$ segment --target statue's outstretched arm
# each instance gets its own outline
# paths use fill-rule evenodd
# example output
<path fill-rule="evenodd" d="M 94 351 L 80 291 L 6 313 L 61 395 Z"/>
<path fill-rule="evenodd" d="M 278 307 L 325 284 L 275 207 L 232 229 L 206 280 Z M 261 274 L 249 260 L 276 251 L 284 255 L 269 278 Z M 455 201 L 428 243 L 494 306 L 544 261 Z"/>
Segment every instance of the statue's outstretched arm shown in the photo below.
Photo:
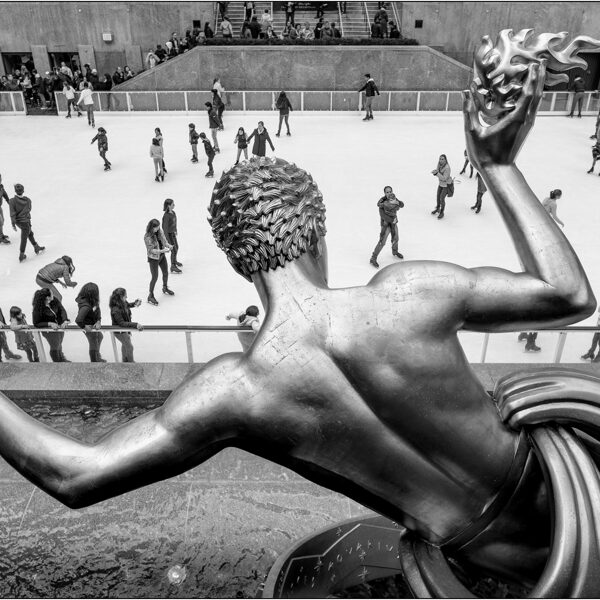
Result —
<path fill-rule="evenodd" d="M 542 63 L 531 63 L 514 109 L 490 125 L 480 118 L 485 113 L 482 96 L 474 83 L 465 95 L 464 110 L 466 139 L 469 156 L 485 181 L 496 202 L 516 247 L 525 272 L 516 274 L 501 269 L 485 268 L 472 269 L 469 294 L 465 294 L 466 310 L 465 328 L 492 331 L 512 330 L 516 326 L 554 325 L 559 326 L 575 322 L 590 315 L 595 307 L 595 299 L 584 271 L 572 247 L 536 197 L 514 162 L 516 156 L 535 119 L 535 112 L 542 96 L 546 65 Z"/>
<path fill-rule="evenodd" d="M 162 406 L 120 426 L 93 444 L 83 443 L 58 432 L 32 418 L 0 393 L 0 455 L 24 476 L 51 495 L 72 508 L 79 508 L 179 474 L 203 462 L 220 450 L 244 428 L 247 419 L 244 412 L 249 402 L 241 402 L 239 396 L 247 385 L 247 377 L 243 379 L 238 355 L 224 355 L 208 364 L 202 371 L 179 386 Z"/>

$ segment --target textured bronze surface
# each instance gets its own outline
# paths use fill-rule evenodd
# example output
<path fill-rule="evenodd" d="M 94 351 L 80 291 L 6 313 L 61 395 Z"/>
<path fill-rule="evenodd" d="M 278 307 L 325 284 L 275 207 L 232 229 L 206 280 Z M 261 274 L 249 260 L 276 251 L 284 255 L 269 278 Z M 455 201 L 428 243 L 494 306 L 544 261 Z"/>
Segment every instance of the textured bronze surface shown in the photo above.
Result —
<path fill-rule="evenodd" d="M 83 507 L 181 473 L 205 461 L 226 446 L 236 446 L 293 469 L 306 478 L 344 494 L 398 522 L 424 543 L 440 546 L 469 533 L 455 553 L 466 563 L 524 580 L 535 580 L 547 559 L 550 524 L 541 470 L 517 453 L 519 435 L 500 421 L 496 407 L 471 369 L 456 337 L 460 329 L 490 332 L 530 330 L 542 325 L 564 326 L 591 315 L 596 303 L 585 274 L 570 244 L 542 206 L 513 162 L 534 122 L 544 83 L 546 63 L 527 60 L 527 66 L 520 76 L 520 88 L 490 122 L 481 122 L 482 114 L 491 109 L 475 82 L 465 97 L 465 130 L 469 155 L 495 200 L 524 266 L 519 274 L 492 267 L 469 269 L 440 261 L 408 261 L 382 269 L 364 287 L 329 289 L 320 191 L 304 171 L 279 159 L 256 159 L 228 171 L 216 186 L 209 210 L 219 232 L 218 242 L 234 265 L 255 284 L 266 312 L 263 324 L 249 352 L 221 355 L 180 385 L 162 406 L 117 427 L 94 443 L 82 443 L 37 422 L 0 394 L 0 453 L 16 469 L 51 495 L 73 508 Z M 473 524 L 486 522 L 487 511 L 501 495 L 510 498 L 503 510 L 482 533 Z M 219 207 L 224 202 L 238 203 L 239 220 Z M 279 194 L 271 182 L 283 177 L 294 182 Z M 524 475 L 518 482 L 512 475 L 521 463 Z M 429 561 L 422 555 L 422 564 L 439 564 L 434 553 Z M 577 593 L 579 581 L 567 589 Z"/>

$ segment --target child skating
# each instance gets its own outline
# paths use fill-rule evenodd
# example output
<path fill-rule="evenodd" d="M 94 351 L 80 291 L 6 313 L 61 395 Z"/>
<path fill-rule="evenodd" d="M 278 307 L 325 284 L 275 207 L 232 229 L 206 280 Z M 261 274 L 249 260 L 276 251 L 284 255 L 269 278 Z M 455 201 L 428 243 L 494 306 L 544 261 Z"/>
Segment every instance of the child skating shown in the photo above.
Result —
<path fill-rule="evenodd" d="M 247 151 L 248 144 L 247 137 L 244 128 L 240 127 L 234 141 L 237 145 L 237 155 L 235 165 L 238 165 L 242 150 L 244 153 L 245 160 L 249 159 L 248 158 L 248 149 Z"/>
<path fill-rule="evenodd" d="M 103 127 L 98 127 L 98 132 L 91 141 L 91 145 L 92 144 L 97 141 L 98 145 L 98 150 L 100 155 L 104 162 L 104 170 L 107 171 L 111 170 L 111 164 L 106 157 L 106 153 L 108 152 L 108 142 L 107 138 L 106 131 Z"/>
<path fill-rule="evenodd" d="M 190 122 L 189 126 L 189 142 L 191 146 L 192 150 L 192 155 L 191 162 L 198 163 L 198 155 L 197 148 L 199 135 L 195 129 L 195 124 Z"/>
<path fill-rule="evenodd" d="M 200 138 L 204 146 L 205 152 L 207 156 L 207 161 L 209 170 L 204 177 L 214 177 L 213 164 L 213 160 L 215 155 L 215 151 L 209 140 L 207 139 L 206 135 L 203 131 L 200 135 Z"/>

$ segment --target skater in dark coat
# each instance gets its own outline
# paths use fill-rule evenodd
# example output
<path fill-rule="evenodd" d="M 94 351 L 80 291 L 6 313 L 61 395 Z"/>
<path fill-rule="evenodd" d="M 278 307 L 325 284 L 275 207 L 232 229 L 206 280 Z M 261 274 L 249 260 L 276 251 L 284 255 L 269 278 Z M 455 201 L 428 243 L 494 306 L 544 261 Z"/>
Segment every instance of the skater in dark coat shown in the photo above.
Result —
<path fill-rule="evenodd" d="M 258 126 L 248 138 L 248 144 L 254 137 L 254 142 L 252 152 L 254 156 L 264 157 L 266 154 L 266 143 L 268 142 L 273 152 L 275 149 L 269 135 L 262 121 L 258 121 Z"/>
<path fill-rule="evenodd" d="M 14 185 L 15 196 L 9 200 L 10 216 L 13 230 L 17 232 L 17 226 L 21 231 L 21 235 L 19 261 L 21 262 L 26 259 L 25 250 L 28 239 L 34 247 L 35 254 L 38 254 L 46 249 L 44 246 L 40 246 L 36 241 L 32 230 L 31 217 L 32 201 L 26 196 L 24 196 L 24 186 L 18 183 Z"/>
<path fill-rule="evenodd" d="M 164 213 L 162 220 L 162 226 L 163 232 L 167 240 L 172 247 L 171 254 L 171 273 L 182 273 L 179 267 L 183 264 L 177 261 L 177 255 L 179 247 L 177 237 L 177 217 L 174 210 L 175 204 L 173 199 L 168 198 L 164 201 L 163 208 Z"/>
<path fill-rule="evenodd" d="M 97 141 L 99 153 L 104 162 L 104 170 L 107 171 L 111 169 L 111 164 L 106 157 L 106 153 L 108 152 L 108 142 L 107 138 L 106 131 L 103 127 L 99 127 L 97 135 L 91 140 L 91 144 Z"/>
<path fill-rule="evenodd" d="M 279 121 L 278 130 L 275 136 L 279 137 L 283 120 L 285 119 L 285 122 L 287 130 L 287 136 L 291 136 L 289 125 L 289 114 L 291 110 L 293 110 L 292 106 L 287 96 L 285 91 L 281 91 L 275 105 L 279 112 Z"/>
<path fill-rule="evenodd" d="M 202 141 L 208 161 L 207 162 L 209 170 L 205 176 L 207 177 L 211 177 L 214 175 L 213 166 L 213 161 L 215 154 L 215 150 L 208 139 L 207 139 L 206 135 L 203 131 L 200 135 L 200 140 Z"/>
<path fill-rule="evenodd" d="M 480 174 L 478 172 L 476 177 L 477 185 L 477 190 L 476 201 L 475 205 L 471 206 L 471 210 L 475 210 L 475 213 L 479 213 L 481 209 L 482 202 L 482 198 L 483 194 L 488 190 Z"/>
<path fill-rule="evenodd" d="M 210 127 L 214 148 L 214 152 L 219 153 L 220 151 L 217 136 L 217 132 L 221 126 L 221 122 L 218 116 L 217 108 L 212 104 L 210 102 L 206 102 L 205 105 L 209 121 L 209 129 Z"/>

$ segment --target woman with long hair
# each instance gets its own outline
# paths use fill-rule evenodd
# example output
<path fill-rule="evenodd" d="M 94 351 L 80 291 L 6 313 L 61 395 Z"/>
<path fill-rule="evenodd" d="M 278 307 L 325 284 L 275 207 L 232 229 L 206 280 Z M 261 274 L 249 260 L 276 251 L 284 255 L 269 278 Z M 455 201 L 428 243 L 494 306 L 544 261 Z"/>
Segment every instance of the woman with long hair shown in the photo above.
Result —
<path fill-rule="evenodd" d="M 179 247 L 177 237 L 177 217 L 174 210 L 175 206 L 175 203 L 173 199 L 168 198 L 164 200 L 163 208 L 162 229 L 168 242 L 172 246 L 171 255 L 171 273 L 181 274 L 182 272 L 179 267 L 183 264 L 177 261 L 177 255 Z"/>
<path fill-rule="evenodd" d="M 81 289 L 76 299 L 79 309 L 75 322 L 83 330 L 88 340 L 89 348 L 89 354 L 91 362 L 107 362 L 101 357 L 100 350 L 100 346 L 103 339 L 103 334 L 99 331 L 101 327 L 101 315 L 99 293 L 98 285 L 92 282 L 87 282 Z"/>
<path fill-rule="evenodd" d="M 213 83 L 212 90 L 217 92 L 219 98 L 220 104 L 218 104 L 218 116 L 221 123 L 221 130 L 223 130 L 223 121 L 222 116 L 225 109 L 226 95 L 226 91 L 220 81 L 220 77 L 214 77 Z"/>
<path fill-rule="evenodd" d="M 150 148 L 149 155 L 153 160 L 155 171 L 155 181 L 158 182 L 164 181 L 164 173 L 162 165 L 163 159 L 163 150 L 158 139 L 153 137 Z"/>
<path fill-rule="evenodd" d="M 62 343 L 64 336 L 64 331 L 56 331 L 66 327 L 69 323 L 66 311 L 60 301 L 54 297 L 52 291 L 48 288 L 42 288 L 34 293 L 32 304 L 33 309 L 32 314 L 32 320 L 34 328 L 49 328 L 55 331 L 50 332 L 42 332 L 42 336 L 46 339 L 50 347 L 50 356 L 53 362 L 70 362 L 65 357 L 62 350 Z"/>
<path fill-rule="evenodd" d="M 248 154 L 247 145 L 248 147 L 247 137 L 246 133 L 243 127 L 240 127 L 233 142 L 237 144 L 237 155 L 235 165 L 239 164 L 239 160 L 243 150 L 246 161 L 248 158 Z"/>
<path fill-rule="evenodd" d="M 17 306 L 12 306 L 10 310 L 10 327 L 15 333 L 15 337 L 18 349 L 25 351 L 29 362 L 39 362 L 38 350 L 31 332 L 27 331 L 30 327 L 26 320 L 21 308 Z"/>
<path fill-rule="evenodd" d="M 151 274 L 151 280 L 149 286 L 149 291 L 148 302 L 153 305 L 159 305 L 154 295 L 154 289 L 158 276 L 159 267 L 162 272 L 163 286 L 163 294 L 174 295 L 174 292 L 168 288 L 168 266 L 165 254 L 171 251 L 171 246 L 166 239 L 164 234 L 157 219 L 151 219 L 148 223 L 144 237 L 147 253 L 147 258 Z"/>
<path fill-rule="evenodd" d="M 436 208 L 430 213 L 433 215 L 437 214 L 439 219 L 444 218 L 445 204 L 445 200 L 448 195 L 448 185 L 452 183 L 451 171 L 445 154 L 441 154 L 439 158 L 437 168 L 432 170 L 432 174 L 438 178 L 438 184 L 436 200 Z"/>
<path fill-rule="evenodd" d="M 164 149 L 163 142 L 164 140 L 163 135 L 160 128 L 156 127 L 154 131 L 155 131 L 155 135 L 154 137 L 158 140 L 160 145 L 163 150 L 162 167 L 164 173 L 166 174 L 168 171 L 167 172 L 166 165 L 164 159 Z"/>
<path fill-rule="evenodd" d="M 247 352 L 252 344 L 260 327 L 259 314 L 258 306 L 252 305 L 247 307 L 245 311 L 241 312 L 232 312 L 225 316 L 227 320 L 236 319 L 238 323 L 238 325 L 251 327 L 252 331 L 246 332 L 238 332 L 237 335 L 244 352 Z"/>
<path fill-rule="evenodd" d="M 289 125 L 289 113 L 293 109 L 285 91 L 281 91 L 277 100 L 275 106 L 279 111 L 279 121 L 278 130 L 275 136 L 279 137 L 283 120 L 285 119 L 285 122 L 287 130 L 287 136 L 291 136 Z"/>
<path fill-rule="evenodd" d="M 55 287 L 55 284 L 59 284 L 64 288 L 77 286 L 77 282 L 72 281 L 71 278 L 75 270 L 75 266 L 71 257 L 67 255 L 62 256 L 53 262 L 43 267 L 37 274 L 35 282 L 42 288 L 49 288 L 52 292 L 54 297 L 62 303 L 62 296 Z M 64 282 L 60 280 L 63 278 Z"/>
<path fill-rule="evenodd" d="M 140 306 L 142 301 L 138 298 L 133 302 L 128 302 L 127 297 L 127 292 L 123 287 L 118 287 L 112 293 L 109 302 L 109 306 L 111 313 L 111 325 L 126 329 L 132 329 L 143 330 L 143 326 L 139 323 L 131 321 L 131 308 Z M 135 362 L 133 356 L 133 348 L 130 332 L 115 332 L 114 334 L 121 344 L 122 358 L 122 362 Z"/>

